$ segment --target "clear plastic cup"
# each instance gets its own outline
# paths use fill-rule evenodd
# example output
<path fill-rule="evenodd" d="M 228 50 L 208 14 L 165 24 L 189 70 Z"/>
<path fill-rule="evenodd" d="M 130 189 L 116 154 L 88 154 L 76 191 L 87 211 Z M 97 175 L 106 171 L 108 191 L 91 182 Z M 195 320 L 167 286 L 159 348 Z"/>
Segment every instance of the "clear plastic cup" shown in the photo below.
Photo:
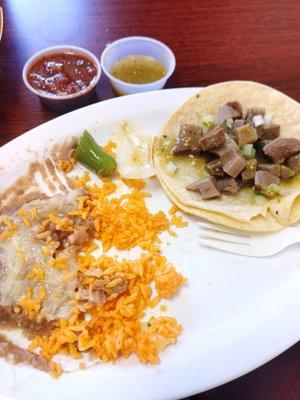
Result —
<path fill-rule="evenodd" d="M 129 94 L 160 89 L 164 87 L 168 78 L 171 76 L 174 71 L 176 63 L 174 54 L 170 48 L 163 43 L 155 39 L 141 36 L 133 36 L 122 38 L 108 45 L 103 52 L 101 58 L 101 66 L 104 73 L 109 79 L 116 93 L 120 95 Z M 142 84 L 134 84 L 122 81 L 111 75 L 110 70 L 114 63 L 118 60 L 129 55 L 139 55 L 150 56 L 154 58 L 158 61 L 165 67 L 166 73 L 161 79 L 150 83 Z"/>

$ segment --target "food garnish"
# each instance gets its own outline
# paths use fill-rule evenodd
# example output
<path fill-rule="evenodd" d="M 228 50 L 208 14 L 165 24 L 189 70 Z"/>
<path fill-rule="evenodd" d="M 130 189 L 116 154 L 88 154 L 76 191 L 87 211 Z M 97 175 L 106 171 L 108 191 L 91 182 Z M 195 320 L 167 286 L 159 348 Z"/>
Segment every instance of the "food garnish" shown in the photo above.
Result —
<path fill-rule="evenodd" d="M 280 195 L 280 189 L 279 185 L 273 183 L 265 187 L 260 190 L 257 190 L 256 193 L 265 195 L 266 196 L 271 198 Z"/>
<path fill-rule="evenodd" d="M 98 175 L 105 176 L 109 176 L 113 174 L 116 170 L 117 164 L 113 157 L 102 151 L 100 147 L 89 133 L 87 130 L 85 130 L 79 140 L 78 146 L 75 151 L 75 155 L 76 159 L 88 167 L 95 171 Z"/>
<path fill-rule="evenodd" d="M 254 159 L 256 154 L 255 148 L 254 148 L 253 144 L 246 144 L 241 148 L 241 152 L 243 156 L 247 159 Z"/>
<path fill-rule="evenodd" d="M 178 168 L 178 166 L 174 163 L 171 161 L 170 160 L 166 166 L 166 171 L 168 174 L 173 176 L 176 172 Z"/>
<path fill-rule="evenodd" d="M 201 121 L 201 124 L 203 128 L 203 131 L 206 132 L 210 130 L 215 124 L 214 118 L 209 114 L 205 114 L 207 115 L 204 115 Z"/>

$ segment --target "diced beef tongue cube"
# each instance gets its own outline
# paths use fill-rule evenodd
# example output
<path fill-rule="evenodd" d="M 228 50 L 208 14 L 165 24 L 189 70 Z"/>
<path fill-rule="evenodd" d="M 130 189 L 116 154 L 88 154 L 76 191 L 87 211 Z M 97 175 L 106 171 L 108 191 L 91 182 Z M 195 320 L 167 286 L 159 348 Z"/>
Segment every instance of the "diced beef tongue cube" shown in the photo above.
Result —
<path fill-rule="evenodd" d="M 222 123 L 215 126 L 213 130 L 214 130 L 214 131 L 222 128 L 226 134 L 228 130 L 228 127 L 226 123 L 226 121 L 223 121 Z"/>
<path fill-rule="evenodd" d="M 225 132 L 223 128 L 219 128 L 217 129 L 212 130 L 214 131 L 209 132 L 200 139 L 200 144 L 203 151 L 212 150 L 210 149 L 216 148 L 220 146 L 226 142 L 226 136 Z"/>
<path fill-rule="evenodd" d="M 280 175 L 280 165 L 278 164 L 274 164 L 260 163 L 258 166 L 258 170 L 267 171 L 271 173 L 273 175 L 279 177 Z"/>
<path fill-rule="evenodd" d="M 219 156 L 221 163 L 223 164 L 233 157 L 236 153 L 234 149 L 230 146 L 227 144 L 225 144 L 217 148 L 211 150 L 212 153 L 218 156 Z"/>
<path fill-rule="evenodd" d="M 186 190 L 199 191 L 200 193 L 202 198 L 206 200 L 220 196 L 220 192 L 218 190 L 216 186 L 216 180 L 211 176 L 206 178 L 205 179 L 199 180 L 186 186 Z"/>
<path fill-rule="evenodd" d="M 280 177 L 283 179 L 288 179 L 294 176 L 295 175 L 295 171 L 292 169 L 284 165 L 281 165 L 280 168 Z"/>
<path fill-rule="evenodd" d="M 210 174 L 214 176 L 220 177 L 224 176 L 224 172 L 222 168 L 222 164 L 220 160 L 221 159 L 216 159 L 218 160 L 214 160 L 208 163 L 207 164 L 206 166 Z"/>
<path fill-rule="evenodd" d="M 234 179 L 229 177 L 225 178 L 224 178 L 217 181 L 217 189 L 221 192 L 223 192 L 229 194 L 234 194 L 239 190 L 239 186 L 238 182 Z"/>
<path fill-rule="evenodd" d="M 265 125 L 261 127 L 261 134 L 260 138 L 263 140 L 274 140 L 280 136 L 280 125 L 276 124 L 268 124 L 270 125 Z"/>
<path fill-rule="evenodd" d="M 230 118 L 234 120 L 234 119 L 241 118 L 242 116 L 241 109 L 241 105 L 237 106 L 238 102 L 229 102 L 219 108 L 217 116 L 217 123 L 220 124 Z"/>
<path fill-rule="evenodd" d="M 286 158 L 288 158 L 295 154 L 300 152 L 300 140 L 293 138 L 280 138 L 280 137 L 276 139 L 267 144 L 263 149 L 264 153 L 270 157 L 274 160 L 280 160 Z"/>
<path fill-rule="evenodd" d="M 250 108 L 247 110 L 246 117 L 246 122 L 252 122 L 253 117 L 257 115 L 261 115 L 264 116 L 265 114 L 265 108 L 257 107 L 255 108 Z"/>
<path fill-rule="evenodd" d="M 227 136 L 227 143 L 235 152 L 239 152 L 240 150 L 239 146 L 237 144 L 233 138 Z"/>
<path fill-rule="evenodd" d="M 248 184 L 253 183 L 255 175 L 255 173 L 257 169 L 257 161 L 256 159 L 252 159 L 247 161 L 247 164 L 243 171 L 241 172 L 242 182 Z"/>
<path fill-rule="evenodd" d="M 239 113 L 241 119 L 242 116 L 242 112 L 243 113 L 241 104 L 237 101 L 230 101 L 225 104 L 233 108 Z"/>
<path fill-rule="evenodd" d="M 221 154 L 220 160 L 223 165 L 234 158 L 237 154 L 235 150 L 229 146 L 229 150 L 222 155 Z"/>
<path fill-rule="evenodd" d="M 241 147 L 246 144 L 253 143 L 258 139 L 258 136 L 254 128 L 248 123 L 234 130 L 234 139 L 239 147 Z"/>
<path fill-rule="evenodd" d="M 235 129 L 240 127 L 242 126 L 246 124 L 244 123 L 246 123 L 244 119 L 235 119 L 233 122 L 233 129 Z"/>
<path fill-rule="evenodd" d="M 272 163 L 272 159 L 265 154 L 263 150 L 263 149 L 266 144 L 266 142 L 259 139 L 254 143 L 254 147 L 256 151 L 256 157 L 260 163 Z"/>
<path fill-rule="evenodd" d="M 237 154 L 236 154 L 224 164 L 223 167 L 224 172 L 228 174 L 230 176 L 234 178 L 236 178 L 239 174 L 246 166 L 246 161 L 244 158 Z"/>
<path fill-rule="evenodd" d="M 300 171 L 300 153 L 295 155 L 294 155 L 290 157 L 287 161 L 287 166 L 295 171 L 295 173 L 299 173 Z"/>
<path fill-rule="evenodd" d="M 256 132 L 259 140 L 263 135 L 263 127 L 261 126 L 259 126 L 255 128 L 256 130 Z"/>
<path fill-rule="evenodd" d="M 259 189 L 263 189 L 267 187 L 271 184 L 278 184 L 280 183 L 280 179 L 267 171 L 256 171 L 255 175 L 255 179 L 254 181 L 255 187 Z"/>
<path fill-rule="evenodd" d="M 200 126 L 188 124 L 184 124 L 180 126 L 180 130 L 177 139 L 176 145 L 173 149 L 173 154 L 176 155 L 191 153 L 199 154 L 201 151 L 201 147 L 199 142 L 202 136 L 202 130 Z"/>

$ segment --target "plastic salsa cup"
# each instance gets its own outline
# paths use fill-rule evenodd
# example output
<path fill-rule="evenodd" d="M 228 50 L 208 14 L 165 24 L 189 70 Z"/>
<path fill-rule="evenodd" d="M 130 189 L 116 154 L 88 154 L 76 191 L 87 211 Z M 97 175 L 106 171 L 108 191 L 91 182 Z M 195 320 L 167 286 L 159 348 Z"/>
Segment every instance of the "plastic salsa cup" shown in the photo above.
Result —
<path fill-rule="evenodd" d="M 113 87 L 117 94 L 121 95 L 161 89 L 165 86 L 167 79 L 173 74 L 176 63 L 175 57 L 171 49 L 163 43 L 155 39 L 141 36 L 132 36 L 128 37 L 122 38 L 113 42 L 106 47 L 101 56 L 101 66 L 104 73 L 110 80 Z M 113 76 L 110 71 L 115 62 L 122 58 L 131 55 L 137 55 L 150 56 L 154 58 L 164 66 L 166 73 L 161 79 L 145 84 L 136 84 L 125 82 Z"/>
<path fill-rule="evenodd" d="M 47 48 L 34 54 L 25 64 L 22 73 L 23 81 L 27 88 L 33 93 L 38 96 L 42 104 L 51 109 L 61 112 L 84 106 L 90 102 L 94 95 L 94 91 L 101 75 L 101 66 L 99 61 L 94 54 L 83 48 L 69 45 L 61 45 Z M 28 75 L 31 67 L 41 58 L 47 56 L 51 56 L 51 54 L 60 54 L 62 53 L 69 53 L 82 55 L 93 63 L 97 70 L 96 74 L 87 87 L 72 94 L 58 94 L 50 93 L 38 90 L 33 87 L 28 80 Z"/>

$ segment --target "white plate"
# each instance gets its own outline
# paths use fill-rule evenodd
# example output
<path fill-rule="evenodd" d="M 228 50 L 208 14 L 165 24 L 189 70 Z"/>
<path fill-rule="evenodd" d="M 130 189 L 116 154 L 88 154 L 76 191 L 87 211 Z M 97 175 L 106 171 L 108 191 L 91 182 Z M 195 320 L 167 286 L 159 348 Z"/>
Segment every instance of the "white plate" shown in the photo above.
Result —
<path fill-rule="evenodd" d="M 156 366 L 140 365 L 134 357 L 115 364 L 102 364 L 90 369 L 64 375 L 57 381 L 53 380 L 46 374 L 24 366 L 13 367 L 0 360 L 0 394 L 13 399 L 31 400 L 36 399 L 51 400 L 55 399 L 90 400 L 100 399 L 163 400 L 179 398 L 206 390 L 235 378 L 255 368 L 271 359 L 298 341 L 300 336 L 300 273 L 297 247 L 292 247 L 276 256 L 265 259 L 241 257 L 198 246 L 196 240 L 197 232 L 195 218 L 186 217 L 190 225 L 185 229 L 178 229 L 178 237 L 170 240 L 172 245 L 164 247 L 165 253 L 178 269 L 188 277 L 189 283 L 172 301 L 166 302 L 169 315 L 174 315 L 185 328 L 177 345 L 169 348 L 161 355 L 161 363 Z M 10 166 L 2 175 L 2 186 L 18 174 L 32 157 L 32 152 L 24 151 L 29 148 L 40 152 L 51 138 L 60 139 L 73 134 L 79 135 L 85 127 L 102 143 L 114 138 L 118 123 L 125 120 L 136 123 L 152 135 L 158 133 L 167 118 L 182 102 L 195 93 L 198 89 L 172 89 L 123 97 L 96 104 L 76 111 L 51 121 L 30 131 L 0 149 L 0 166 Z M 152 184 L 153 199 L 150 207 L 168 210 L 171 205 L 158 184 Z"/>

